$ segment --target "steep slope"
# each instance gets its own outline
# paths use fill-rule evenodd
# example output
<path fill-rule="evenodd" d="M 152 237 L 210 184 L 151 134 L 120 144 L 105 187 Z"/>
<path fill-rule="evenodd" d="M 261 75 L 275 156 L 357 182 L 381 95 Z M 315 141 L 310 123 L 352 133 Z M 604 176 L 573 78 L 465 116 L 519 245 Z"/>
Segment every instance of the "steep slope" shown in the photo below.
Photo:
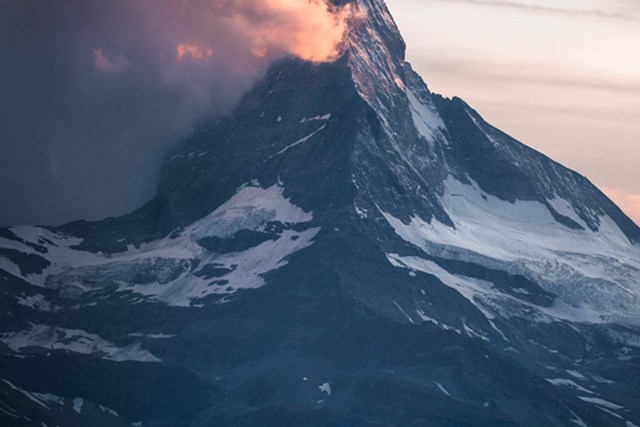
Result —
<path fill-rule="evenodd" d="M 231 115 L 206 125 L 166 160 L 156 199 L 129 216 L 93 223 L 80 222 L 57 228 L 22 226 L 0 230 L 0 319 L 0 419 L 7 425 L 143 425 L 466 426 L 631 426 L 640 424 L 640 350 L 640 229 L 586 179 L 494 129 L 463 101 L 434 95 L 404 60 L 404 43 L 386 7 L 380 0 L 360 0 L 344 55 L 335 63 L 315 64 L 289 58 L 275 64 Z"/>

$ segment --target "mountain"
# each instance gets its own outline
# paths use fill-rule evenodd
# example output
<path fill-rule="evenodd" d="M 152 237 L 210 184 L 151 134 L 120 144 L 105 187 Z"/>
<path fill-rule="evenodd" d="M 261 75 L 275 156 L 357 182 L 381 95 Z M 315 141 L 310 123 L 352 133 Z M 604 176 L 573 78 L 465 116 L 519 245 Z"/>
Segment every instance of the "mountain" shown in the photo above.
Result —
<path fill-rule="evenodd" d="M 382 0 L 356 0 L 360 18 L 350 30 L 342 57 L 335 62 L 316 64 L 289 57 L 274 64 L 230 115 L 205 125 L 166 159 L 155 200 L 129 215 L 97 222 L 77 222 L 58 227 L 17 226 L 0 229 L 0 421 L 7 426 L 618 426 L 640 426 L 640 229 L 588 180 L 494 128 L 461 99 L 434 95 L 404 59 L 405 44 Z"/>

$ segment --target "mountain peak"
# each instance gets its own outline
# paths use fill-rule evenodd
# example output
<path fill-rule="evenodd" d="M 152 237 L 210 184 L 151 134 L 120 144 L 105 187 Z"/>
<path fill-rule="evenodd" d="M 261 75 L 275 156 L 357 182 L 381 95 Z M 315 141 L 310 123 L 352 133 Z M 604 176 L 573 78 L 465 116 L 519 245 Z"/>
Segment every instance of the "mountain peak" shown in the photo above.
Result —
<path fill-rule="evenodd" d="M 404 42 L 382 0 L 359 0 L 352 2 L 357 13 L 345 43 L 345 52 L 337 61 L 316 63 L 289 56 L 275 63 L 229 115 L 205 124 L 166 159 L 156 199 L 143 208 L 125 217 L 53 228 L 25 226 L 0 229 L 0 365 L 1 421 L 8 425 L 100 425 L 389 426 L 404 425 L 447 426 L 629 426 L 640 424 L 640 394 L 637 389 L 640 332 L 640 230 L 588 180 L 491 126 L 466 102 L 434 95 L 404 59 Z"/>
<path fill-rule="evenodd" d="M 361 0 L 354 2 L 353 21 L 347 36 L 348 53 L 355 80 L 364 91 L 363 95 L 368 99 L 372 99 L 372 94 L 367 92 L 378 90 L 389 91 L 391 87 L 401 84 L 400 80 L 401 70 L 398 70 L 404 65 L 406 45 L 385 3 L 378 0 Z"/>
<path fill-rule="evenodd" d="M 404 61 L 405 57 L 406 45 L 404 40 L 385 2 L 381 0 L 358 0 L 353 2 L 355 24 L 352 26 L 351 42 L 376 42 L 378 49 L 384 48 L 395 56 L 397 60 Z M 377 36 L 371 37 L 371 32 L 377 33 Z M 370 48 L 375 47 L 370 44 Z"/>

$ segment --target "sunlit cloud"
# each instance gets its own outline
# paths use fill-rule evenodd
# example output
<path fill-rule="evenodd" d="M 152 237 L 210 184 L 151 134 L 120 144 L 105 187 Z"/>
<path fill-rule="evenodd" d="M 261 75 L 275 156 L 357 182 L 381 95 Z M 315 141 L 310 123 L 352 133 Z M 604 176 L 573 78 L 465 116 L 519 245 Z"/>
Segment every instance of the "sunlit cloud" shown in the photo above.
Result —
<path fill-rule="evenodd" d="M 284 53 L 293 55 L 305 60 L 316 62 L 334 61 L 341 53 L 341 43 L 344 37 L 349 19 L 352 13 L 352 8 L 350 4 L 340 7 L 333 6 L 322 0 L 246 0 L 233 3 L 213 0 L 212 7 L 215 15 L 228 16 L 235 27 L 244 29 L 252 43 L 251 49 L 256 57 L 264 58 L 274 54 Z"/>
<path fill-rule="evenodd" d="M 322 1 L 276 0 L 271 0 L 272 7 L 281 7 L 286 4 L 290 13 L 297 17 L 302 23 L 293 33 L 286 34 L 287 29 L 279 25 L 267 31 L 267 38 L 288 41 L 288 48 L 291 53 L 303 59 L 311 61 L 334 61 L 341 53 L 341 43 L 347 29 L 347 23 L 351 13 L 351 4 L 339 8 L 328 9 L 327 4 Z M 265 37 L 264 33 L 260 36 Z"/>
<path fill-rule="evenodd" d="M 212 49 L 196 45 L 186 44 L 180 43 L 176 48 L 176 53 L 178 58 L 181 59 L 188 56 L 194 59 L 204 59 L 213 56 L 213 51 Z"/>

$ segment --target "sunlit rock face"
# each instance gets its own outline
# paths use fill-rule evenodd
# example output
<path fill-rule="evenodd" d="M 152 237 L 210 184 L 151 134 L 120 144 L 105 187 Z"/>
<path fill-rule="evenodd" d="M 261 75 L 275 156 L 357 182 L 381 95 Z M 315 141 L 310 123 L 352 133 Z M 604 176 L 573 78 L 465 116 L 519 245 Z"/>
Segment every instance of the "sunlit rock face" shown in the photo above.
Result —
<path fill-rule="evenodd" d="M 462 100 L 434 95 L 404 60 L 404 43 L 383 3 L 377 0 L 353 2 L 354 15 L 340 59 L 319 63 L 290 58 L 276 62 L 230 116 L 206 124 L 166 159 L 156 199 L 128 216 L 95 223 L 78 222 L 57 228 L 23 226 L 0 229 L 0 352 L 0 418 L 5 425 L 298 426 L 640 426 L 640 392 L 637 387 L 640 338 L 640 229 L 586 179 L 498 131 Z"/>

